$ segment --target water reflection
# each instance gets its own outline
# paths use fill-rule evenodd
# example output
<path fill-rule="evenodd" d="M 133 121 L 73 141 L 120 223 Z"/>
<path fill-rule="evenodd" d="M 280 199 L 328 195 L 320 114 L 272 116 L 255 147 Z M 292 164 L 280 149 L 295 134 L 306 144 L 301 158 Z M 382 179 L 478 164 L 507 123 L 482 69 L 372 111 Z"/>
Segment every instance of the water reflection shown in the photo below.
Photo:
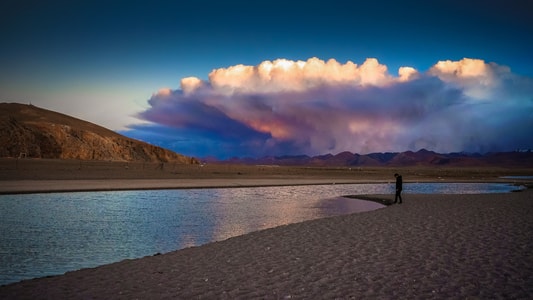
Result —
<path fill-rule="evenodd" d="M 321 217 L 323 214 L 317 204 L 321 198 L 317 197 L 308 197 L 305 192 L 306 188 L 271 188 L 220 189 L 216 191 L 217 195 L 216 197 L 217 201 L 213 201 L 212 204 L 214 209 L 213 214 L 214 218 L 217 222 L 214 227 L 215 231 L 212 237 L 213 240 L 222 240 L 230 237 L 244 234 L 254 230 L 259 230 Z"/>
<path fill-rule="evenodd" d="M 77 269 L 97 266 L 126 259 L 167 252 L 220 240 L 254 231 L 312 219 L 356 212 L 376 208 L 375 203 L 339 197 L 351 194 L 393 194 L 392 184 L 359 184 L 355 185 L 337 185 L 181 190 L 129 191 L 15 195 L 0 195 L 0 284 L 36 277 L 58 274 Z M 489 193 L 510 191 L 513 187 L 501 184 L 405 184 L 405 193 Z"/>

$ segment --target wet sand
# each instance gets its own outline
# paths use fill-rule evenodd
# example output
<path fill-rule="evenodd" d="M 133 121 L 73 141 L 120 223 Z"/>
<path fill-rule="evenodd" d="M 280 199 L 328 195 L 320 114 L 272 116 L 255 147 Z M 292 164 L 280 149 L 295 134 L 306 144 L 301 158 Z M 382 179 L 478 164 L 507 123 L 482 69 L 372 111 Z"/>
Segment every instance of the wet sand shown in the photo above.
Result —
<path fill-rule="evenodd" d="M 0 287 L 0 299 L 251 299 L 354 299 L 365 298 L 432 299 L 499 298 L 512 299 L 533 297 L 533 242 L 530 235 L 533 230 L 533 191 L 526 190 L 517 193 L 477 195 L 404 195 L 404 204 L 391 206 L 373 211 L 298 223 L 255 232 L 223 241 L 185 249 L 165 254 L 120 262 L 96 268 L 70 272 L 64 275 L 24 281 Z M 366 195 L 361 198 L 390 199 L 391 195 Z"/>

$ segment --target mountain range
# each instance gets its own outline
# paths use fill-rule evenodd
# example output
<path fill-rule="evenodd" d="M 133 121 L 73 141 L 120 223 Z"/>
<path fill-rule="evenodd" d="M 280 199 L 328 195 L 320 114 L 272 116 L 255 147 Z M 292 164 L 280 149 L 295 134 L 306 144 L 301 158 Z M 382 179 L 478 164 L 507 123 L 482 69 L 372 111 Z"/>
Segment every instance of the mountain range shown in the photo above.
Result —
<path fill-rule="evenodd" d="M 15 103 L 0 103 L 0 157 L 13 157 L 63 159 L 120 161 L 169 162 L 187 164 L 198 164 L 198 159 L 178 154 L 169 150 L 123 136 L 113 131 L 100 126 L 59 113 L 34 106 Z"/>
<path fill-rule="evenodd" d="M 224 161 L 219 161 L 212 159 L 207 161 L 213 163 L 219 162 L 228 163 L 256 165 L 287 165 L 335 167 L 370 167 L 389 166 L 400 167 L 404 166 L 467 167 L 478 167 L 489 166 L 496 167 L 529 168 L 533 167 L 533 152 L 530 150 L 520 150 L 509 152 L 497 152 L 481 154 L 477 153 L 450 153 L 446 154 L 438 153 L 424 149 L 415 152 L 411 151 L 401 152 L 372 153 L 363 155 L 346 151 L 335 155 L 330 154 L 315 156 L 300 155 L 292 156 L 281 156 L 275 157 L 271 156 L 259 158 L 234 158 Z"/>

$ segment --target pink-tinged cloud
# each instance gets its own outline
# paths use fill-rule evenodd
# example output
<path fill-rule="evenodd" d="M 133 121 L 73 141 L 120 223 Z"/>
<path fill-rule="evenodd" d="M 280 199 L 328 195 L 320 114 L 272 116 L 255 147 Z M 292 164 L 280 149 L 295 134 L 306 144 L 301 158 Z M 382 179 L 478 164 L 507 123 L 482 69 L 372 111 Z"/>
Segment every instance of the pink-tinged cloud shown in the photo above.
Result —
<path fill-rule="evenodd" d="M 226 68 L 215 69 L 209 75 L 209 84 L 216 93 L 227 95 L 253 93 L 300 92 L 306 91 L 316 87 L 328 85 L 347 85 L 366 86 L 370 85 L 381 86 L 391 83 L 393 79 L 387 72 L 387 67 L 381 64 L 374 58 L 367 59 L 363 64 L 359 66 L 351 62 L 342 64 L 331 58 L 326 62 L 317 58 L 312 58 L 305 61 L 294 61 L 283 59 L 279 59 L 272 61 L 265 61 L 256 66 L 237 65 Z M 189 92 L 201 87 L 199 78 L 190 77 L 182 80 L 181 89 Z"/>
<path fill-rule="evenodd" d="M 517 148 L 533 148 L 530 130 L 533 126 L 533 79 L 514 74 L 507 67 L 477 59 L 463 59 L 459 61 L 439 61 L 425 73 L 408 66 L 399 68 L 397 75 L 392 75 L 386 66 L 371 57 L 359 65 L 352 62 L 340 63 L 333 59 L 326 61 L 312 58 L 305 61 L 294 61 L 283 59 L 263 62 L 256 66 L 239 65 L 213 70 L 205 81 L 195 77 L 182 78 L 179 90 L 164 89 L 153 95 L 149 102 L 150 108 L 140 114 L 141 118 L 157 125 L 157 130 L 167 132 L 163 137 L 160 133 L 154 142 L 191 155 L 203 156 L 210 155 L 221 157 L 302 154 L 312 155 L 348 151 L 361 153 L 428 149 L 440 152 L 470 151 L 480 152 L 513 150 Z M 143 139 L 150 140 L 150 126 L 129 131 L 135 136 L 135 130 L 144 130 Z"/>

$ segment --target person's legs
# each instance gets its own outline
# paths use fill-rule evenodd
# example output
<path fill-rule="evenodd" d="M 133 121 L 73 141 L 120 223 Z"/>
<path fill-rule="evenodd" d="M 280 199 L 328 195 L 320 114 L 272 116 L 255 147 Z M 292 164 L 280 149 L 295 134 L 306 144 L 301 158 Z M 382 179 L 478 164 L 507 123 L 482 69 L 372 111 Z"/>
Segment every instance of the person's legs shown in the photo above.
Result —
<path fill-rule="evenodd" d="M 400 203 L 400 204 L 402 203 L 401 190 L 397 191 L 396 191 L 395 195 L 395 199 L 393 203 Z"/>

